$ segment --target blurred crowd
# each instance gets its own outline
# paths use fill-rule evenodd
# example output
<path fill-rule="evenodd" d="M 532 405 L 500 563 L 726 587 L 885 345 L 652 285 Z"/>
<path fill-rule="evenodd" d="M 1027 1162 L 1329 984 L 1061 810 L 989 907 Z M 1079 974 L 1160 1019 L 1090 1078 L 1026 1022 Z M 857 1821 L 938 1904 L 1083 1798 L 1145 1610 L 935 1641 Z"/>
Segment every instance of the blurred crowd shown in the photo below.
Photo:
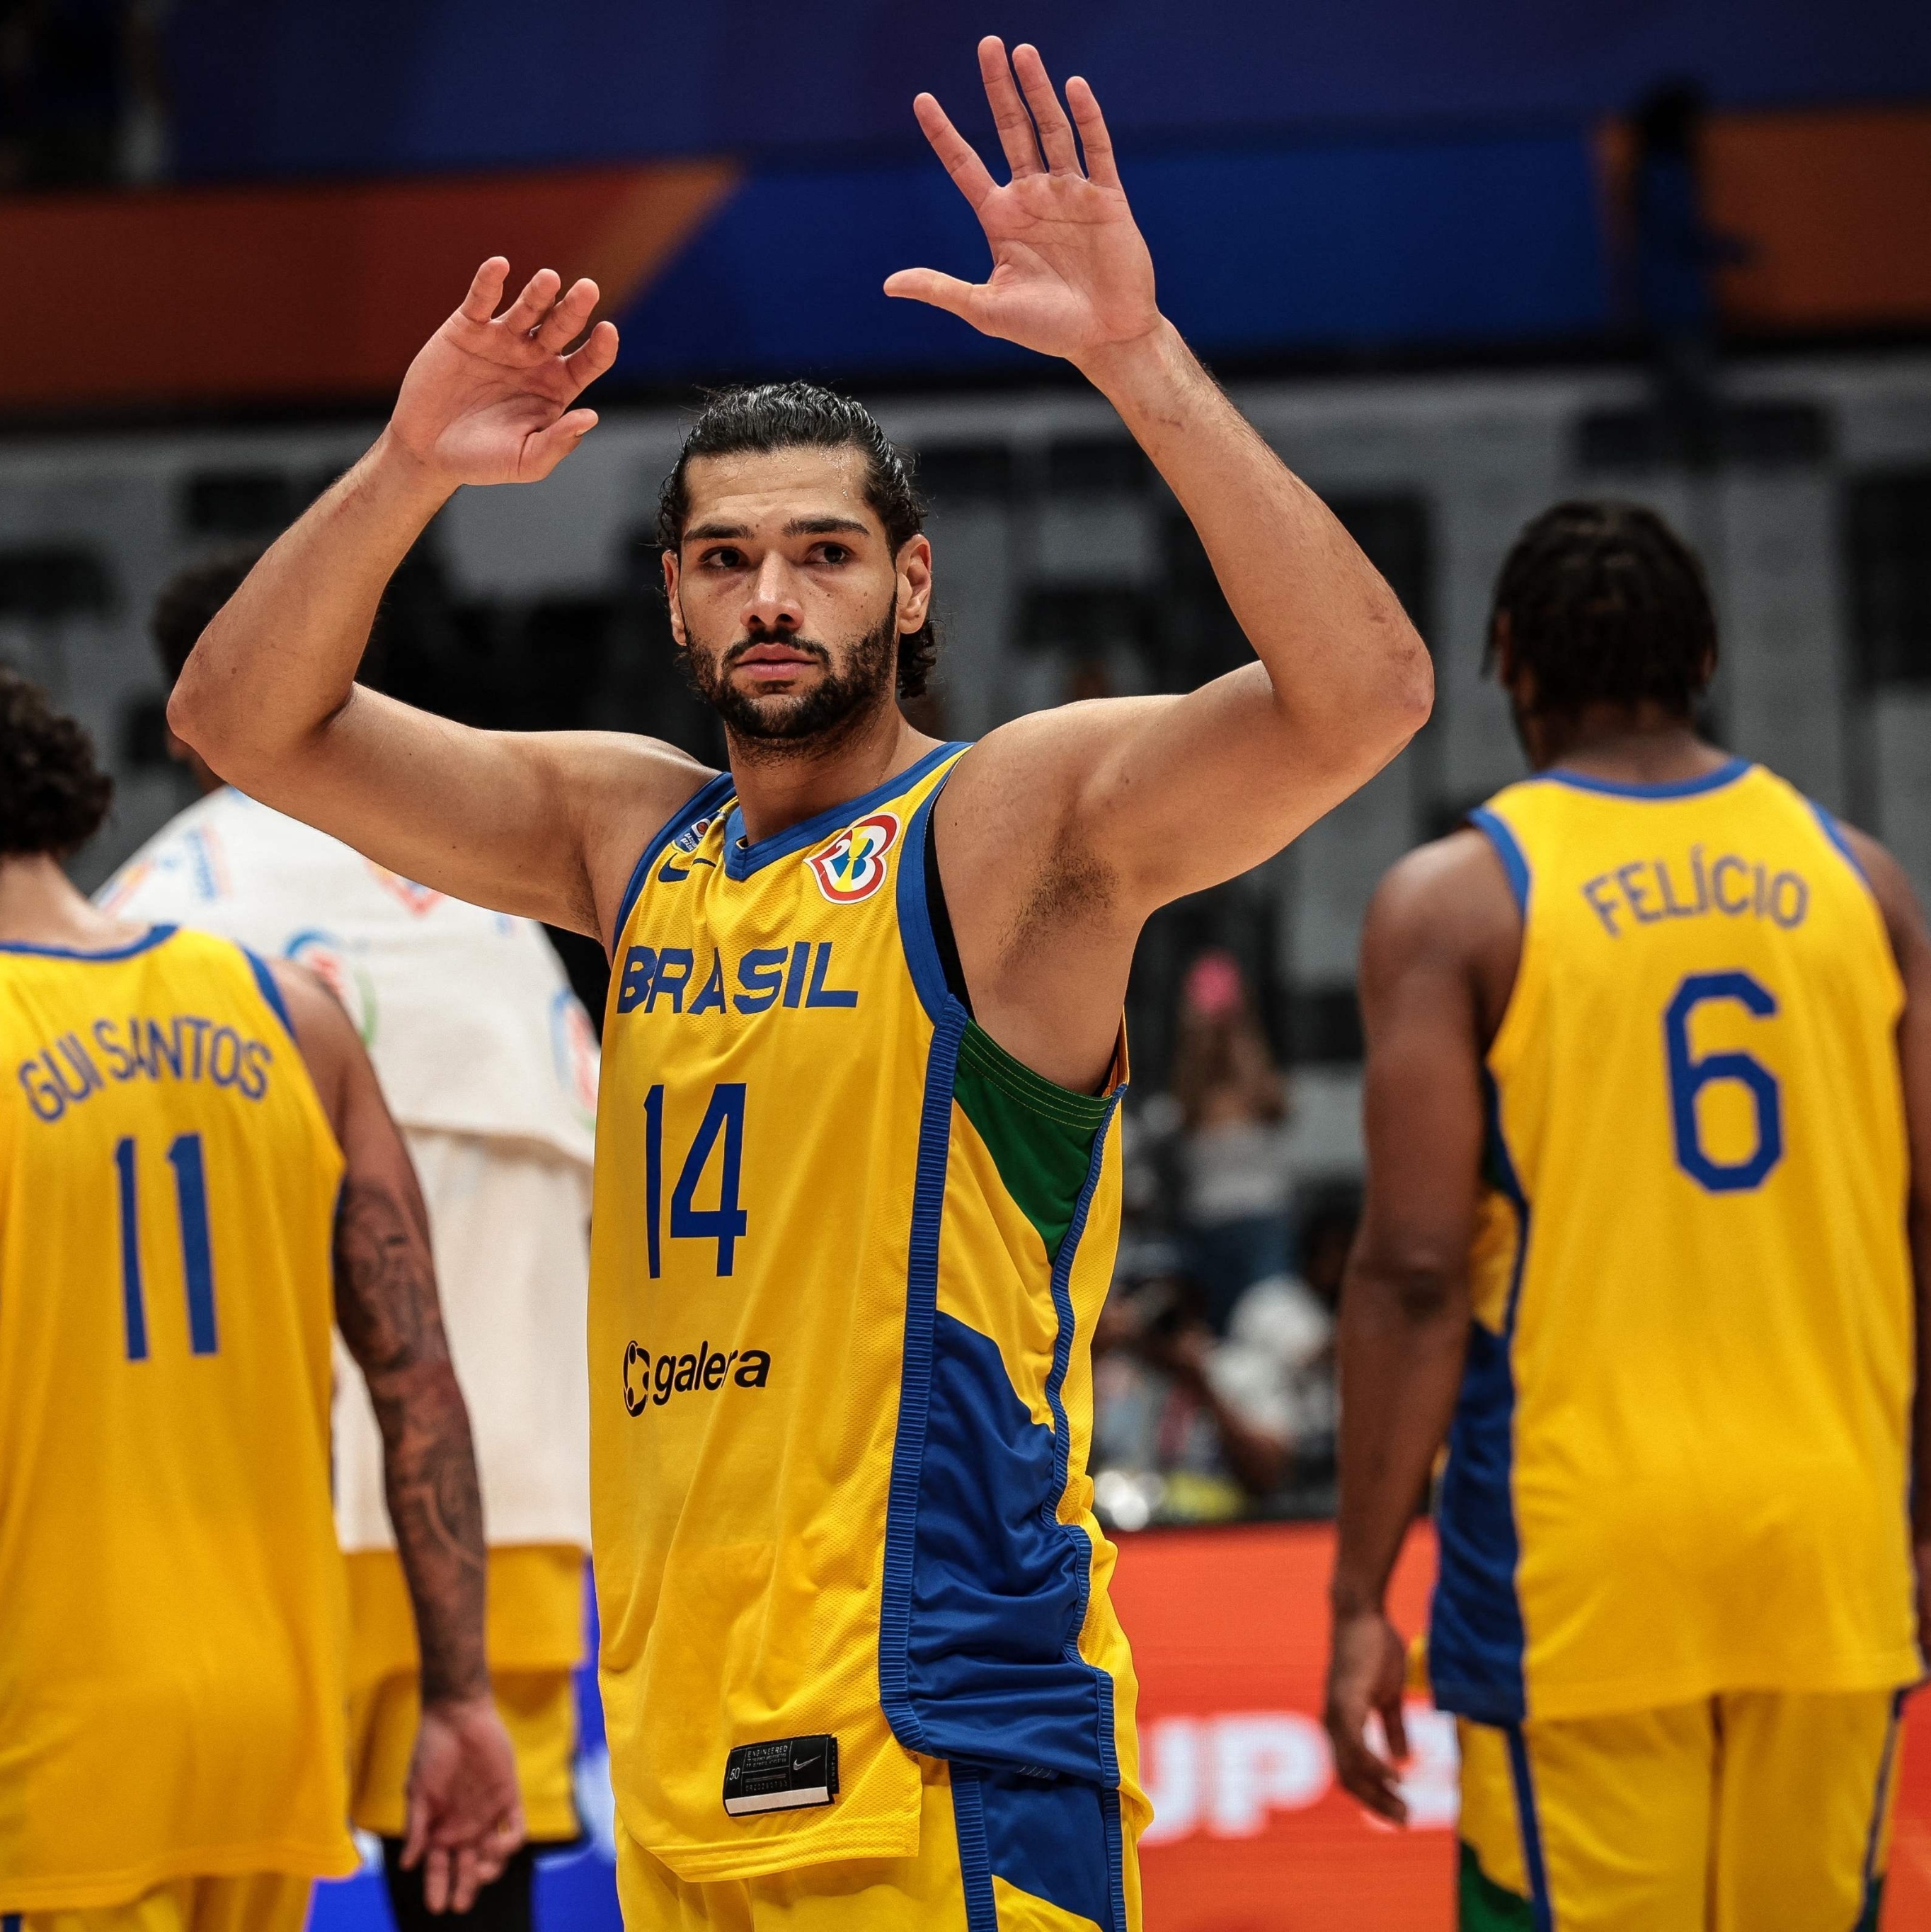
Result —
<path fill-rule="evenodd" d="M 1216 950 L 1197 957 L 1183 980 L 1169 1088 L 1128 1110 L 1125 1124 L 1125 1198 L 1119 1263 L 1095 1344 L 1095 1417 L 1092 1460 L 1098 1513 L 1111 1528 L 1331 1513 L 1333 1506 L 1336 1406 L 1332 1336 L 1342 1275 L 1359 1210 L 1359 1186 L 1351 1179 L 1296 1174 L 1290 1128 L 1293 1097 L 1233 956 Z"/>

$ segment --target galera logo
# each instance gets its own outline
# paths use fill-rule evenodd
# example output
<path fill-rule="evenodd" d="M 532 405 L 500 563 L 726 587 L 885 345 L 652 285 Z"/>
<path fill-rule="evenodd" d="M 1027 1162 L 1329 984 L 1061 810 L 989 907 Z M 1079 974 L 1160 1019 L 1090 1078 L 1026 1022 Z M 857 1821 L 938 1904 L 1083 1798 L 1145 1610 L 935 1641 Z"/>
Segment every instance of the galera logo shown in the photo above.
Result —
<path fill-rule="evenodd" d="M 695 1352 L 665 1352 L 653 1358 L 650 1352 L 634 1340 L 627 1343 L 623 1360 L 623 1390 L 626 1409 L 632 1416 L 641 1415 L 649 1406 L 665 1405 L 675 1394 L 719 1390 L 728 1381 L 737 1388 L 754 1390 L 766 1387 L 771 1367 L 770 1353 L 758 1348 L 712 1352 L 704 1341 Z"/>
<path fill-rule="evenodd" d="M 895 814 L 883 812 L 867 816 L 847 829 L 807 860 L 824 898 L 835 904 L 850 904 L 866 899 L 875 892 L 887 878 L 886 856 L 899 838 L 900 823 Z"/>

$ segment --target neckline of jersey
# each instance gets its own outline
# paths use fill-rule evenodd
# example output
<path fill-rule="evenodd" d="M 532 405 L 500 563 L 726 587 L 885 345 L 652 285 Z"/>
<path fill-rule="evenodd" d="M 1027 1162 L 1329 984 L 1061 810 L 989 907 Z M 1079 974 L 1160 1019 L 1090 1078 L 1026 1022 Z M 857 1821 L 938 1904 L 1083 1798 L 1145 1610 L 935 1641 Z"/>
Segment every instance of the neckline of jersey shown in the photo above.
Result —
<path fill-rule="evenodd" d="M 733 881 L 741 881 L 769 864 L 805 849 L 860 818 L 878 805 L 910 789 L 942 761 L 967 749 L 970 741 L 953 741 L 938 746 L 910 766 L 857 798 L 837 803 L 798 824 L 754 844 L 740 845 L 744 826 L 740 808 L 734 797 L 725 819 L 723 834 L 725 874 Z"/>
<path fill-rule="evenodd" d="M 153 925 L 142 937 L 122 946 L 99 951 L 39 945 L 26 942 L 0 942 L 0 953 L 108 964 L 134 957 L 164 942 L 179 928 L 173 923 Z"/>
<path fill-rule="evenodd" d="M 1571 788 L 1621 798 L 1647 800 L 1670 800 L 1706 794 L 1731 784 L 1752 769 L 1752 761 L 1739 755 L 1698 777 L 1658 783 L 1617 781 L 1552 769 L 1537 776 L 1543 781 L 1557 783 Z"/>

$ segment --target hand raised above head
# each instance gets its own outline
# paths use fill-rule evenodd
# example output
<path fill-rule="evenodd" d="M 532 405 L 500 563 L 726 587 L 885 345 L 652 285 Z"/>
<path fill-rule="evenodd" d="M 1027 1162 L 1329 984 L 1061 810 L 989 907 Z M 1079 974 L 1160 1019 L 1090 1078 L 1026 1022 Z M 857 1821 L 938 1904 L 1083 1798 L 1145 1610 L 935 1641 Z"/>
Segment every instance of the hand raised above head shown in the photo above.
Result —
<path fill-rule="evenodd" d="M 503 294 L 510 265 L 499 256 L 481 265 L 464 302 L 418 353 L 405 376 L 391 420 L 390 437 L 449 484 L 533 482 L 548 475 L 598 421 L 595 411 L 569 406 L 588 384 L 607 371 L 616 357 L 618 339 L 614 324 L 600 321 L 573 352 L 564 352 L 587 325 L 599 298 L 596 283 L 581 278 L 565 292 L 554 270 L 540 269 L 500 316 L 494 313 Z"/>
<path fill-rule="evenodd" d="M 994 258 L 991 276 L 977 285 L 923 267 L 899 271 L 884 284 L 887 295 L 925 302 L 959 316 L 984 333 L 1080 364 L 1150 335 L 1161 325 L 1151 260 L 1119 182 L 1110 138 L 1097 100 L 1083 79 L 1070 80 L 1063 106 L 1036 49 L 1017 46 L 1009 64 L 1002 42 L 988 36 L 978 46 L 981 73 L 1012 178 L 1001 187 L 930 94 L 918 95 L 914 109 L 928 140 L 978 217 Z"/>

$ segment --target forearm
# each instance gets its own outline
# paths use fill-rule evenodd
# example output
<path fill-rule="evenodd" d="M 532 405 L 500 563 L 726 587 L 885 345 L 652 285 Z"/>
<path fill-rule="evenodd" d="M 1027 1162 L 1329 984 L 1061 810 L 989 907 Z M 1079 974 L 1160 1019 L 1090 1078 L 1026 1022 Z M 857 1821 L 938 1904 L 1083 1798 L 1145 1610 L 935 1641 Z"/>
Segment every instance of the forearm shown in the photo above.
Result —
<path fill-rule="evenodd" d="M 1282 463 L 1199 363 L 1171 325 L 1163 322 L 1142 341 L 1107 350 L 1083 366 L 1164 478 L 1200 536 L 1234 616 L 1267 670 L 1278 701 L 1296 721 L 1404 741 L 1428 712 L 1434 684 L 1428 654 L 1392 590 L 1321 500 Z"/>
<path fill-rule="evenodd" d="M 422 1664 L 422 1692 L 425 1704 L 483 1695 L 489 1687 L 484 1642 L 486 1558 L 478 1479 L 466 1405 L 447 1358 L 439 1364 L 371 1383 L 371 1392 L 385 1442 L 385 1494 L 416 1620 Z"/>
<path fill-rule="evenodd" d="M 1931 1214 L 1914 1199 L 1908 1221 L 1915 1292 L 1916 1319 L 1916 1380 L 1914 1402 L 1912 1510 L 1914 1540 L 1920 1544 L 1931 1544 Z"/>
<path fill-rule="evenodd" d="M 426 1216 L 397 1143 L 386 1151 L 397 1172 L 351 1171 L 343 1187 L 336 1235 L 337 1318 L 345 1342 L 364 1375 L 383 1441 L 386 1498 L 418 1626 L 425 1701 L 476 1696 L 488 1687 L 484 1642 L 485 1552 L 479 1487 L 467 1408 L 450 1362 L 431 1259 Z"/>
<path fill-rule="evenodd" d="M 1468 1317 L 1465 1292 L 1458 1283 L 1405 1282 L 1397 1275 L 1359 1266 L 1351 1270 L 1344 1300 L 1339 1340 L 1341 1413 L 1338 1552 L 1332 1590 L 1337 1612 L 1377 1609 L 1453 1414 L 1467 1347 Z"/>
<path fill-rule="evenodd" d="M 223 775 L 242 783 L 298 758 L 347 704 L 381 598 L 389 578 L 452 491 L 385 432 L 361 460 L 341 478 L 270 548 L 202 638 L 181 675 L 169 706 L 170 725 Z"/>

